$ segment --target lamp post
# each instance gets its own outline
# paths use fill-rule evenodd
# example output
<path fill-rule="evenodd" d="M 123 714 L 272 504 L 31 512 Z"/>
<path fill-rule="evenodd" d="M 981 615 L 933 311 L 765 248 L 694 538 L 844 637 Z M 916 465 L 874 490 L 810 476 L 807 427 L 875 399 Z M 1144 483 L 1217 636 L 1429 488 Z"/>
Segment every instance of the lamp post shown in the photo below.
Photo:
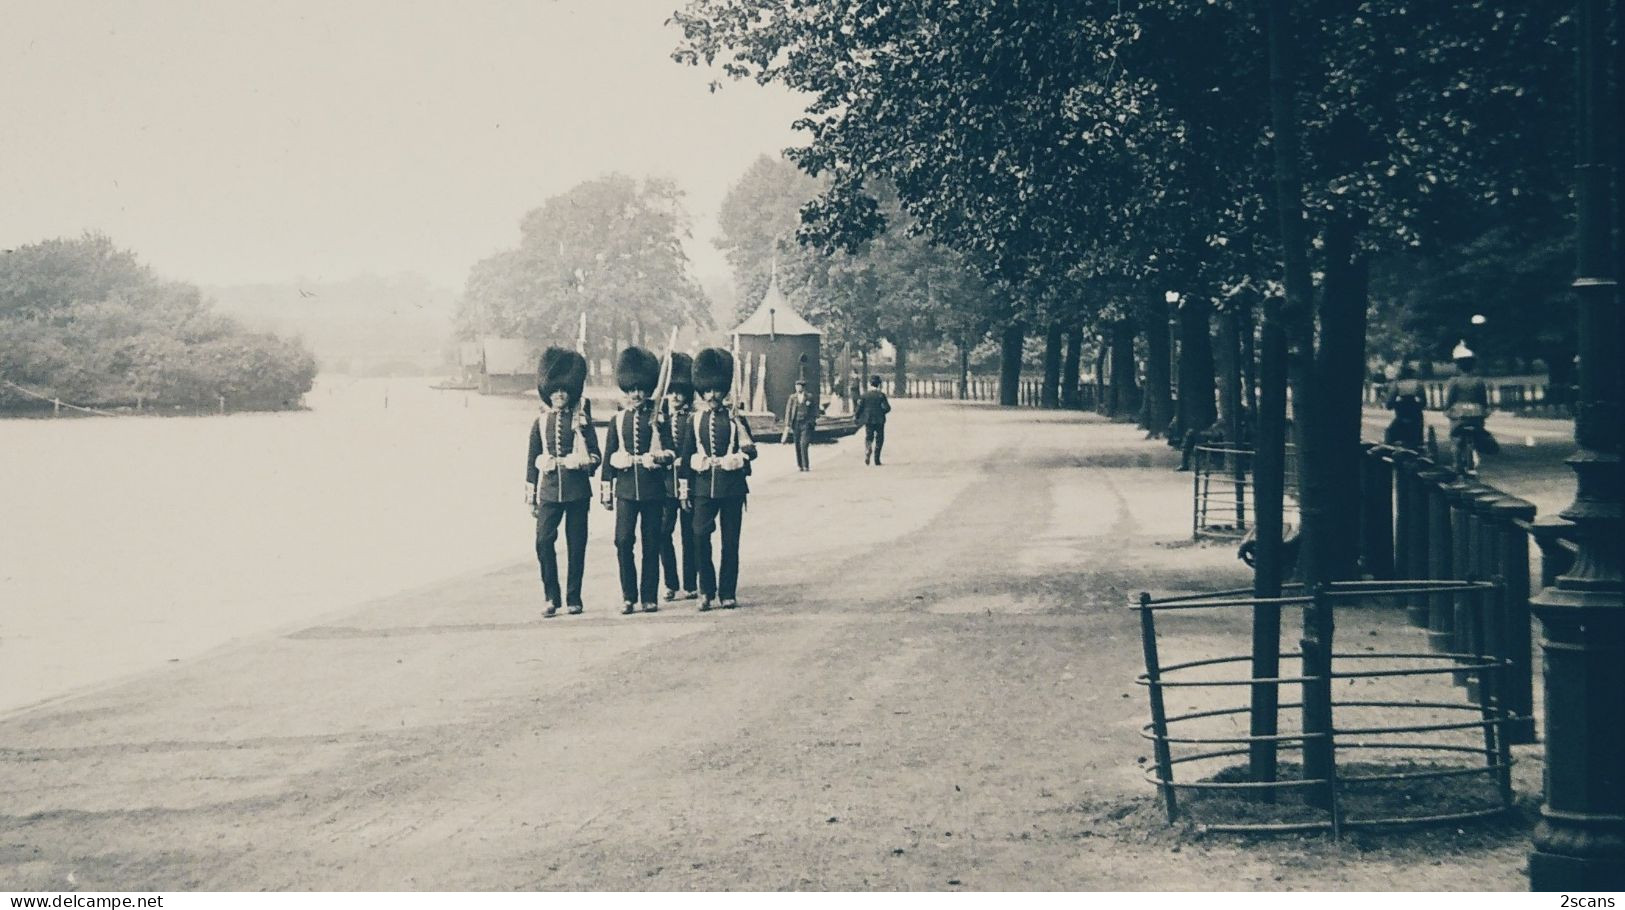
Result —
<path fill-rule="evenodd" d="M 1567 461 L 1578 478 L 1574 502 L 1560 515 L 1572 522 L 1579 548 L 1573 567 L 1530 602 L 1542 625 L 1546 741 L 1545 796 L 1529 862 L 1530 886 L 1536 891 L 1625 889 L 1625 652 L 1625 586 L 1621 573 L 1621 551 L 1625 549 L 1625 518 L 1622 514 L 1621 436 L 1623 427 L 1620 324 L 1615 256 L 1611 243 L 1609 131 L 1617 112 L 1605 109 L 1608 81 L 1607 0 L 1580 0 L 1577 33 L 1579 44 L 1577 234 L 1577 275 L 1573 284 L 1577 301 L 1580 369 L 1574 436 L 1580 449 Z"/>

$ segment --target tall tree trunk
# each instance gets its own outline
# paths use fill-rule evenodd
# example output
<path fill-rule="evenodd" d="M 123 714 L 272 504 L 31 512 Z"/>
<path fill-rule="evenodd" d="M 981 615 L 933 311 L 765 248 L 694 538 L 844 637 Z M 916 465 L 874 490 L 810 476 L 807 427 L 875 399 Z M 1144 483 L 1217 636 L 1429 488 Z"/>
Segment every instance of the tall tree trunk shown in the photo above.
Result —
<path fill-rule="evenodd" d="M 1253 595 L 1261 599 L 1280 597 L 1285 574 L 1282 545 L 1284 492 L 1286 476 L 1285 449 L 1286 435 L 1287 345 L 1281 298 L 1272 296 L 1264 302 L 1264 320 L 1260 338 L 1259 397 L 1256 432 L 1254 439 L 1253 477 L 1255 556 Z M 1280 607 L 1262 605 L 1254 608 L 1251 664 L 1253 678 L 1279 677 Z M 1278 733 L 1279 694 L 1277 684 L 1259 684 L 1252 686 L 1249 731 L 1251 736 L 1272 736 Z M 1262 739 L 1249 744 L 1249 773 L 1253 781 L 1274 781 L 1277 776 L 1277 743 Z M 1267 801 L 1273 797 L 1270 790 L 1261 790 Z"/>
<path fill-rule="evenodd" d="M 1335 213 L 1328 220 L 1325 239 L 1326 271 L 1319 318 L 1320 336 L 1315 366 L 1320 429 L 1326 444 L 1323 457 L 1312 466 L 1324 516 L 1360 515 L 1360 450 L 1369 277 L 1368 261 L 1356 244 L 1361 222 Z M 1306 546 L 1313 549 L 1318 578 L 1329 582 L 1358 578 L 1358 528 L 1356 522 L 1325 520 L 1307 528 Z"/>
<path fill-rule="evenodd" d="M 1246 300 L 1237 309 L 1238 330 L 1240 345 L 1240 366 L 1242 393 L 1242 404 L 1245 418 L 1252 422 L 1246 431 L 1249 435 L 1256 431 L 1258 412 L 1257 386 L 1258 382 L 1255 344 L 1254 307 L 1252 300 Z"/>
<path fill-rule="evenodd" d="M 1167 433 L 1173 417 L 1173 402 L 1171 394 L 1171 368 L 1172 346 L 1168 321 L 1168 306 L 1161 292 L 1157 292 L 1153 300 L 1140 308 L 1142 330 L 1147 340 L 1146 387 L 1144 391 L 1149 404 L 1147 429 L 1154 438 Z"/>
<path fill-rule="evenodd" d="M 1305 375 L 1313 356 L 1312 289 L 1307 253 L 1299 160 L 1301 152 L 1294 100 L 1295 86 L 1289 54 L 1293 41 L 1290 0 L 1270 0 L 1268 11 L 1269 86 L 1276 193 L 1286 298 L 1266 319 L 1262 409 L 1269 415 L 1261 421 L 1258 476 L 1266 472 L 1274 452 L 1264 453 L 1265 435 L 1273 435 L 1276 401 L 1274 384 L 1282 378 L 1272 370 L 1277 363 L 1286 363 L 1294 396 L 1313 394 Z M 1313 606 L 1305 610 L 1303 674 L 1324 677 L 1330 669 L 1331 627 L 1328 612 Z M 1256 678 L 1277 678 L 1279 609 L 1262 606 L 1255 609 L 1252 667 Z M 1274 562 L 1273 577 L 1261 571 L 1255 577 L 1256 596 L 1279 596 L 1280 524 L 1266 518 L 1266 508 L 1261 498 L 1257 553 L 1260 564 Z M 1329 685 L 1303 685 L 1303 720 L 1305 732 L 1330 735 Z M 1279 704 L 1275 684 L 1255 685 L 1251 725 L 1256 735 L 1273 734 L 1276 728 L 1275 705 Z M 1305 777 L 1329 777 L 1333 770 L 1329 741 L 1306 742 L 1303 755 Z M 1300 513 L 1307 524 L 1318 506 L 1301 487 L 1302 465 L 1313 453 L 1304 449 L 1311 441 L 1300 420 L 1296 425 L 1300 468 Z M 1252 757 L 1253 774 L 1265 780 L 1275 779 L 1275 750 L 1272 743 L 1256 743 Z M 1297 396 L 1294 411 L 1300 414 L 1307 399 Z M 1328 793 L 1311 794 L 1315 802 L 1323 802 Z M 1310 583 L 1319 583 L 1319 577 L 1305 576 Z M 1261 700 L 1268 702 L 1268 712 L 1260 708 Z M 1262 700 L 1258 688 L 1270 690 Z"/>
<path fill-rule="evenodd" d="M 908 362 L 909 340 L 906 335 L 900 334 L 892 340 L 895 354 L 894 367 L 894 394 L 899 397 L 907 397 L 909 392 L 908 387 Z"/>
<path fill-rule="evenodd" d="M 1214 354 L 1219 388 L 1219 420 L 1224 427 L 1229 441 L 1234 444 L 1240 441 L 1241 419 L 1241 389 L 1240 336 L 1237 313 L 1232 307 L 1219 313 L 1217 342 Z"/>
<path fill-rule="evenodd" d="M 1096 350 L 1092 367 L 1094 387 L 1094 410 L 1103 415 L 1109 414 L 1110 410 L 1105 368 L 1108 357 L 1108 343 L 1105 331 L 1098 331 L 1097 336 Z"/>
<path fill-rule="evenodd" d="M 960 340 L 957 345 L 959 356 L 958 398 L 965 401 L 969 396 L 969 346 L 964 340 Z"/>
<path fill-rule="evenodd" d="M 1083 327 L 1079 324 L 1074 324 L 1066 330 L 1066 348 L 1061 371 L 1061 404 L 1063 408 L 1075 409 L 1080 406 L 1079 398 L 1081 351 L 1083 340 Z"/>
<path fill-rule="evenodd" d="M 1134 413 L 1138 406 L 1138 394 L 1133 346 L 1135 333 L 1132 322 L 1122 321 L 1111 326 L 1111 395 L 1113 400 L 1110 414 L 1114 417 L 1120 417 Z"/>
<path fill-rule="evenodd" d="M 1019 402 L 1019 386 L 1021 370 L 1021 358 L 1026 328 L 1024 323 L 1017 321 L 1005 328 L 1001 335 L 1001 352 L 999 398 L 999 403 L 1004 406 L 1016 406 Z"/>
<path fill-rule="evenodd" d="M 1051 322 L 1046 329 L 1043 362 L 1043 378 L 1040 394 L 1040 406 L 1047 409 L 1059 408 L 1059 390 L 1063 341 L 1063 326 L 1058 322 Z"/>
<path fill-rule="evenodd" d="M 1199 294 L 1187 294 L 1178 308 L 1180 327 L 1178 425 L 1181 440 L 1188 432 L 1206 430 L 1216 419 L 1215 396 L 1215 374 L 1210 324 L 1211 302 Z"/>

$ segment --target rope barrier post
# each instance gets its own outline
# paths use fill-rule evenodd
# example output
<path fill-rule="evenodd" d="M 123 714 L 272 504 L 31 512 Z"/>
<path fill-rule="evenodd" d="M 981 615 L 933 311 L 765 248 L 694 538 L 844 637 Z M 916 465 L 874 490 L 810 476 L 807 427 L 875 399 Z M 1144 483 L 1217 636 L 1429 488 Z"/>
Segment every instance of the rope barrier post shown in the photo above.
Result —
<path fill-rule="evenodd" d="M 1506 701 L 1507 679 L 1510 663 L 1505 656 L 1506 648 L 1505 630 L 1500 621 L 1505 592 L 1500 578 L 1495 578 L 1492 585 L 1483 591 L 1481 602 L 1484 619 L 1485 667 L 1479 674 L 1481 702 L 1486 715 L 1486 762 L 1494 768 L 1503 807 L 1510 808 L 1513 803 L 1509 723 L 1511 713 Z"/>
<path fill-rule="evenodd" d="M 1403 449 L 1391 449 L 1395 486 L 1395 523 L 1393 559 L 1396 577 L 1413 580 L 1421 578 L 1425 573 L 1426 543 L 1426 505 L 1416 477 L 1416 453 Z M 1408 621 L 1412 626 L 1425 629 L 1427 625 L 1427 601 L 1425 597 L 1410 593 L 1404 598 Z"/>
<path fill-rule="evenodd" d="M 1504 574 L 1500 564 L 1501 549 L 1499 545 L 1500 528 L 1494 507 L 1503 497 L 1501 491 L 1481 483 L 1469 497 L 1473 515 L 1474 536 L 1473 541 L 1473 570 L 1477 579 L 1486 580 L 1502 578 Z M 1505 611 L 1503 589 L 1498 584 L 1484 596 L 1482 608 L 1474 613 L 1470 628 L 1471 640 L 1480 651 L 1500 659 L 1506 656 L 1499 643 L 1505 639 L 1498 630 Z M 1469 685 L 1469 693 L 1475 691 L 1474 686 Z"/>
<path fill-rule="evenodd" d="M 1536 516 L 1536 506 L 1524 500 L 1508 496 L 1500 499 L 1494 506 L 1499 519 L 1500 576 L 1503 585 L 1501 639 L 1508 662 L 1505 682 L 1499 688 L 1503 696 L 1506 713 L 1517 718 L 1505 722 L 1503 729 L 1509 742 L 1519 744 L 1531 743 L 1537 740 L 1533 716 L 1532 657 L 1533 636 L 1530 604 L 1529 537 L 1526 529 Z"/>
<path fill-rule="evenodd" d="M 1459 478 L 1445 486 L 1450 513 L 1452 563 L 1458 576 L 1473 581 L 1471 512 L 1468 498 L 1472 489 L 1468 483 Z M 1470 626 L 1472 607 L 1472 593 L 1458 590 L 1451 597 L 1450 607 L 1452 616 L 1450 650 L 1457 653 L 1472 653 Z M 1452 675 L 1455 684 L 1465 688 L 1468 684 L 1469 675 L 1464 669 Z"/>
<path fill-rule="evenodd" d="M 1374 578 L 1391 580 L 1394 576 L 1393 551 L 1393 519 L 1394 481 L 1391 464 L 1387 457 L 1390 450 L 1387 446 L 1371 445 L 1365 453 L 1364 463 L 1367 469 L 1363 474 L 1369 485 L 1362 491 L 1363 513 L 1362 537 L 1365 571 Z"/>
<path fill-rule="evenodd" d="M 1173 786 L 1172 760 L 1168 739 L 1166 715 L 1160 679 L 1160 665 L 1156 640 L 1154 612 L 1150 607 L 1150 596 L 1148 592 L 1140 592 L 1138 603 L 1149 701 L 1152 717 L 1154 753 L 1167 817 L 1170 824 L 1176 821 L 1178 813 L 1177 800 Z"/>
<path fill-rule="evenodd" d="M 1396 579 L 1413 579 L 1412 551 L 1417 545 L 1414 527 L 1416 523 L 1416 507 L 1413 500 L 1414 479 L 1412 465 L 1414 454 L 1405 449 L 1391 448 L 1388 452 L 1394 495 L 1393 509 L 1394 513 L 1391 559 Z M 1407 594 L 1403 599 L 1408 623 L 1414 627 L 1426 628 L 1426 600 Z"/>
<path fill-rule="evenodd" d="M 53 417 L 59 417 L 61 409 L 61 402 L 59 398 L 53 398 Z"/>
<path fill-rule="evenodd" d="M 1452 549 L 1449 504 L 1443 484 L 1452 476 L 1451 472 L 1435 468 L 1420 472 L 1420 480 L 1426 491 L 1428 523 L 1427 542 L 1427 570 L 1424 577 L 1429 580 L 1446 580 L 1452 577 Z M 1448 593 L 1435 593 L 1428 596 L 1428 640 L 1430 649 L 1436 653 L 1446 653 L 1452 650 L 1454 619 L 1452 596 Z"/>

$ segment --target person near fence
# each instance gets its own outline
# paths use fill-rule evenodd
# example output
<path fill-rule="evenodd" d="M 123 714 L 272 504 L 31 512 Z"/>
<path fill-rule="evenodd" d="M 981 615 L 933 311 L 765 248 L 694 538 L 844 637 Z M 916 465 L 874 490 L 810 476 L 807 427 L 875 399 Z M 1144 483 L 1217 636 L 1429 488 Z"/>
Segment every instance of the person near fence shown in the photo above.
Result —
<path fill-rule="evenodd" d="M 616 511 L 615 540 L 624 614 L 658 611 L 660 531 L 666 497 L 665 468 L 676 460 L 670 444 L 663 440 L 654 419 L 655 406 L 651 398 L 659 381 L 660 362 L 652 353 L 634 345 L 621 351 L 616 364 L 616 381 L 624 396 L 622 409 L 609 424 L 601 481 L 601 495 L 604 506 Z"/>
<path fill-rule="evenodd" d="M 1216 418 L 1206 429 L 1187 431 L 1181 445 L 1181 463 L 1176 470 L 1182 472 L 1192 470 L 1192 458 L 1200 446 L 1222 446 L 1227 443 L 1231 443 L 1233 448 L 1246 449 L 1251 445 L 1252 420 L 1249 412 L 1244 406 L 1239 412 L 1240 439 L 1231 440 L 1229 436 L 1228 419 L 1222 415 Z M 1236 456 L 1243 459 L 1242 468 L 1246 469 L 1245 456 Z"/>
<path fill-rule="evenodd" d="M 881 465 L 881 454 L 885 439 L 885 426 L 891 407 L 888 398 L 881 389 L 882 377 L 874 374 L 869 381 L 870 387 L 859 400 L 854 418 L 856 424 L 865 428 L 865 464 Z"/>
<path fill-rule="evenodd" d="M 681 505 L 686 498 L 687 481 L 681 478 L 681 467 L 675 458 L 663 472 L 665 491 L 660 537 L 661 545 L 660 557 L 665 584 L 665 600 L 671 602 L 679 599 L 690 600 L 698 598 L 698 573 L 692 527 L 692 512 Z M 691 420 L 693 407 L 692 358 L 680 352 L 670 354 L 668 385 L 664 399 L 659 405 L 655 420 L 663 439 L 674 454 L 677 449 L 678 428 Z"/>
<path fill-rule="evenodd" d="M 1424 413 L 1426 401 L 1425 389 L 1417 378 L 1415 369 L 1407 362 L 1400 366 L 1397 379 L 1388 391 L 1385 406 L 1395 414 L 1384 432 L 1384 444 L 1416 451 L 1422 450 L 1424 435 Z"/>
<path fill-rule="evenodd" d="M 693 386 L 703 402 L 690 420 L 679 427 L 677 452 L 687 485 L 686 507 L 693 510 L 693 538 L 696 544 L 702 600 L 699 610 L 708 611 L 718 601 L 724 609 L 736 608 L 740 537 L 751 463 L 758 453 L 745 418 L 725 401 L 734 379 L 734 362 L 730 351 L 709 347 L 694 357 Z M 712 558 L 712 537 L 721 526 L 720 567 Z"/>
<path fill-rule="evenodd" d="M 805 380 L 797 379 L 795 383 L 795 391 L 786 403 L 785 422 L 781 443 L 794 440 L 798 469 L 803 472 L 810 472 L 810 448 L 819 411 L 811 394 L 807 389 Z"/>
<path fill-rule="evenodd" d="M 585 359 L 575 351 L 552 347 L 543 352 L 538 369 L 538 392 L 542 400 L 542 411 L 530 428 L 526 468 L 526 498 L 536 519 L 536 549 L 547 606 L 543 617 L 554 617 L 562 604 L 556 547 L 560 522 L 566 526 L 567 576 L 562 601 L 572 615 L 583 612 L 581 593 L 587 539 L 588 515 L 592 497 L 591 476 L 602 460 L 587 405 L 582 398 L 587 371 Z"/>
<path fill-rule="evenodd" d="M 1455 463 L 1457 473 L 1476 474 L 1473 452 L 1490 455 L 1496 454 L 1500 448 L 1485 426 L 1489 410 L 1489 396 L 1487 383 L 1476 373 L 1476 355 L 1464 342 L 1459 342 L 1451 353 L 1458 372 L 1446 384 L 1444 410 L 1450 422 L 1450 435 L 1457 453 Z"/>

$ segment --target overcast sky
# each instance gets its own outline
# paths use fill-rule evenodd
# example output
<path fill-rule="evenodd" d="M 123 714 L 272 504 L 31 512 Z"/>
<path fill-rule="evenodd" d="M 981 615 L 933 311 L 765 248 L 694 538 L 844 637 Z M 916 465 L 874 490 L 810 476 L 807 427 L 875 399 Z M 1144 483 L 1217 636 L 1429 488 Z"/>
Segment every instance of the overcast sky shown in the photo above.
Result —
<path fill-rule="evenodd" d="M 755 157 L 798 142 L 789 126 L 801 105 L 783 90 L 730 82 L 716 95 L 706 89 L 713 74 L 670 61 L 678 32 L 662 23 L 683 0 L 525 0 L 427 3 L 404 0 L 329 0 L 325 2 L 0 0 L 0 248 L 98 229 L 169 277 L 211 285 L 415 271 L 458 291 L 473 261 L 516 242 L 518 218 L 550 195 L 609 171 L 674 177 L 686 191 L 697 239 L 689 248 L 701 274 L 726 270 L 708 241 L 723 192 Z"/>

